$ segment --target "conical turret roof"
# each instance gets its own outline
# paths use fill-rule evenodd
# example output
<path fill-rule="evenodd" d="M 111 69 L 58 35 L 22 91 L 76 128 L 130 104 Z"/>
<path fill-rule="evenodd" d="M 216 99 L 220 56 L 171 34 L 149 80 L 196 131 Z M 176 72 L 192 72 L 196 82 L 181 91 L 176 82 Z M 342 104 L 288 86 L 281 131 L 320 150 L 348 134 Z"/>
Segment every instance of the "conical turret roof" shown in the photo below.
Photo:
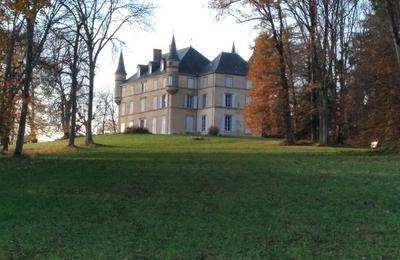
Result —
<path fill-rule="evenodd" d="M 232 49 L 231 53 L 236 54 L 237 54 L 236 47 L 235 46 L 235 42 L 233 42 Z"/>
<path fill-rule="evenodd" d="M 125 68 L 123 55 L 121 50 L 117 69 L 115 73 L 116 74 L 120 74 L 127 75 Z"/>
<path fill-rule="evenodd" d="M 179 58 L 176 46 L 174 34 L 172 40 L 172 41 L 170 45 L 170 50 L 168 55 L 167 60 L 179 60 Z"/>

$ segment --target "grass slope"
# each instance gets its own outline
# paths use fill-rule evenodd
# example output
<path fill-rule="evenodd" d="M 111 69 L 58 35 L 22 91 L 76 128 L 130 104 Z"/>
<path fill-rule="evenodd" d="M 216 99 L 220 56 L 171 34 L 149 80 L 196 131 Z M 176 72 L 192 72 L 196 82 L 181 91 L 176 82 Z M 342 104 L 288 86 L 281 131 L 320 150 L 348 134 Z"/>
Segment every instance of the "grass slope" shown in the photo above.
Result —
<path fill-rule="evenodd" d="M 299 259 L 322 258 L 372 258 L 400 258 L 400 155 L 381 155 L 363 150 L 353 149 L 279 146 L 278 142 L 257 139 L 219 138 L 206 137 L 203 141 L 186 136 L 140 136 L 116 135 L 95 138 L 101 145 L 91 148 L 81 148 L 76 151 L 64 149 L 65 142 L 58 142 L 26 146 L 32 156 L 24 159 L 0 158 L 0 258 L 55 259 L 61 258 L 96 259 L 139 259 L 143 258 L 176 259 L 225 259 L 292 258 Z"/>

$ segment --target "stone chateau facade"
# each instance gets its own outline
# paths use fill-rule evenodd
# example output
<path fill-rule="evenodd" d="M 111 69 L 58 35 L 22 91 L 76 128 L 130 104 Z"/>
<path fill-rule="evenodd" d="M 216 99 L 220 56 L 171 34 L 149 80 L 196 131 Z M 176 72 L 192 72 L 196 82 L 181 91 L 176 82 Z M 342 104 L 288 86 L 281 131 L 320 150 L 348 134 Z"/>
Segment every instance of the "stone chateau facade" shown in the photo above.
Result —
<path fill-rule="evenodd" d="M 136 74 L 128 78 L 125 69 L 124 60 L 121 52 L 115 77 L 115 101 L 119 107 L 119 132 L 125 132 L 126 128 L 135 126 L 147 128 L 151 132 L 155 134 L 170 134 L 193 133 L 206 134 L 211 126 L 218 126 L 220 134 L 240 136 L 250 135 L 245 126 L 244 109 L 249 100 L 246 94 L 252 86 L 246 78 L 248 71 L 248 63 L 236 53 L 234 44 L 230 53 L 222 52 L 212 62 L 192 47 L 177 50 L 175 40 L 173 36 L 169 52 L 163 55 L 160 49 L 153 49 L 153 60 L 146 65 L 138 65 Z"/>

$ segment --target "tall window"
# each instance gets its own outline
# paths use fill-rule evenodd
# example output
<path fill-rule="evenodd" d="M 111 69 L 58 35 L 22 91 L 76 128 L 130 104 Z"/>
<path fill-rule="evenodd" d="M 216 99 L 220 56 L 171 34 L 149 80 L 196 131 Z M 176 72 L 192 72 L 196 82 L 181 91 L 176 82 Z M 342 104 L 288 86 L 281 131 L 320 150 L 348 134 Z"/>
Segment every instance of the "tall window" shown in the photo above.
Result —
<path fill-rule="evenodd" d="M 196 108 L 197 106 L 197 98 L 196 96 L 188 95 L 187 97 L 186 95 L 186 99 L 185 106 L 188 108 Z"/>
<path fill-rule="evenodd" d="M 158 80 L 154 80 L 153 83 L 153 90 L 156 90 L 158 87 Z"/>
<path fill-rule="evenodd" d="M 155 96 L 153 98 L 153 110 L 156 110 L 157 108 L 158 98 L 159 97 Z"/>
<path fill-rule="evenodd" d="M 130 103 L 129 112 L 130 114 L 134 113 L 134 101 L 131 101 Z"/>
<path fill-rule="evenodd" d="M 232 116 L 230 115 L 225 115 L 224 122 L 224 130 L 227 132 L 231 132 L 232 130 Z"/>
<path fill-rule="evenodd" d="M 121 106 L 120 114 L 123 115 L 125 115 L 126 111 L 126 103 L 122 103 Z"/>
<path fill-rule="evenodd" d="M 205 108 L 208 106 L 208 99 L 207 94 L 203 94 L 202 99 L 202 107 Z"/>
<path fill-rule="evenodd" d="M 146 83 L 145 82 L 141 82 L 141 93 L 144 93 L 146 90 Z"/>
<path fill-rule="evenodd" d="M 203 87 L 208 87 L 209 83 L 208 85 L 208 76 L 206 76 L 203 80 Z"/>
<path fill-rule="evenodd" d="M 232 94 L 225 94 L 225 107 L 232 107 L 232 102 L 233 104 L 232 99 Z"/>
<path fill-rule="evenodd" d="M 122 89 L 121 88 L 122 94 L 121 92 L 122 97 L 126 96 L 126 87 L 121 87 Z"/>
<path fill-rule="evenodd" d="M 172 86 L 173 84 L 173 76 L 168 76 L 168 80 L 167 85 Z"/>
<path fill-rule="evenodd" d="M 207 130 L 207 117 L 206 115 L 202 115 L 201 122 L 201 131 L 203 132 Z"/>
<path fill-rule="evenodd" d="M 251 103 L 251 97 L 247 96 L 245 98 L 245 104 L 248 105 Z"/>
<path fill-rule="evenodd" d="M 141 112 L 145 112 L 146 104 L 146 98 L 142 98 L 141 101 Z"/>
<path fill-rule="evenodd" d="M 187 84 L 188 86 L 188 88 L 194 88 L 195 86 L 195 82 L 193 78 L 188 78 Z"/>
<path fill-rule="evenodd" d="M 157 118 L 155 117 L 153 117 L 152 122 L 152 133 L 155 134 L 157 133 Z"/>
<path fill-rule="evenodd" d="M 133 95 L 134 93 L 134 86 L 131 86 L 130 89 L 130 95 Z"/>
<path fill-rule="evenodd" d="M 246 81 L 246 89 L 251 89 L 252 87 L 252 85 L 251 81 L 247 80 Z"/>
<path fill-rule="evenodd" d="M 166 108 L 167 106 L 167 95 L 162 95 L 161 100 L 161 108 Z"/>
<path fill-rule="evenodd" d="M 233 87 L 233 78 L 231 77 L 225 77 L 225 86 L 228 87 Z"/>
<path fill-rule="evenodd" d="M 126 128 L 126 127 L 125 123 L 121 123 L 120 128 L 120 132 L 123 133 L 125 132 Z"/>
<path fill-rule="evenodd" d="M 143 118 L 139 120 L 139 127 L 142 128 L 146 128 L 146 119 L 143 119 Z"/>

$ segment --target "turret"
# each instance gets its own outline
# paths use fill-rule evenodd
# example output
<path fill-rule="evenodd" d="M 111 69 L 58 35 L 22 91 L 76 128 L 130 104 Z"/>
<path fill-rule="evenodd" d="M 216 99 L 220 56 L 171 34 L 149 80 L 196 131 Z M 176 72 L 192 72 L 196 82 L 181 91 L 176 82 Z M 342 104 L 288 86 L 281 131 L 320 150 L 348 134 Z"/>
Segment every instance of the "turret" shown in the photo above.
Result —
<path fill-rule="evenodd" d="M 231 53 L 236 54 L 237 54 L 236 47 L 235 46 L 235 42 L 233 42 Z"/>
<path fill-rule="evenodd" d="M 177 50 L 175 41 L 175 37 L 173 36 L 168 56 L 166 60 L 166 68 L 167 78 L 168 76 L 167 82 L 166 89 L 168 93 L 172 95 L 178 92 L 179 89 L 178 84 L 178 79 L 179 65 L 180 61 Z"/>
<path fill-rule="evenodd" d="M 115 83 L 114 96 L 114 100 L 117 105 L 119 105 L 121 104 L 122 96 L 122 89 L 121 85 L 126 79 L 126 73 L 123 56 L 122 51 L 121 51 L 120 55 L 117 69 L 115 73 Z"/>

